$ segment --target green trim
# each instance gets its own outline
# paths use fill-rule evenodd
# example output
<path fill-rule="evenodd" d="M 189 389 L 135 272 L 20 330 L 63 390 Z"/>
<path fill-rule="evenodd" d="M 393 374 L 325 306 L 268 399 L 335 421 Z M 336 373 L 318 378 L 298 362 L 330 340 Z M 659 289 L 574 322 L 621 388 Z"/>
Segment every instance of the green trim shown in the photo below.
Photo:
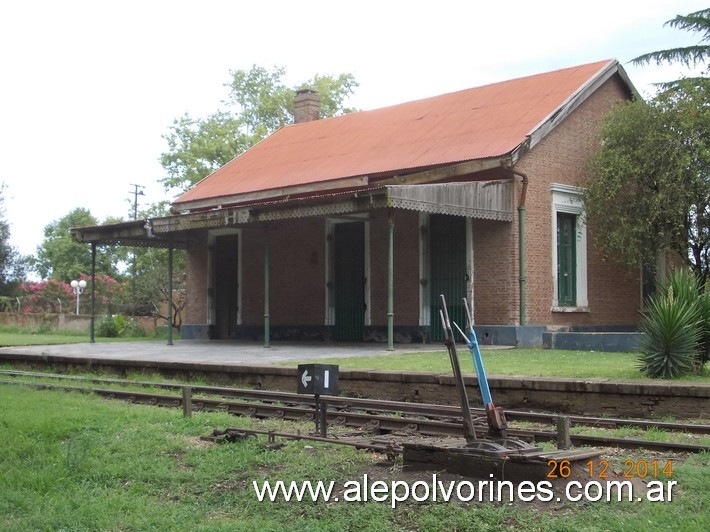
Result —
<path fill-rule="evenodd" d="M 557 212 L 557 271 L 558 305 L 563 307 L 576 306 L 576 271 L 577 267 L 576 246 L 576 234 L 577 216 L 569 213 Z"/>
<path fill-rule="evenodd" d="M 388 330 L 387 334 L 388 338 L 388 350 L 393 352 L 394 348 L 394 285 L 393 281 L 394 269 L 394 224 L 392 218 L 392 214 L 390 213 L 388 224 L 388 257 L 387 300 L 387 320 Z"/>
<path fill-rule="evenodd" d="M 519 317 L 519 325 L 523 326 L 526 325 L 526 264 L 525 223 L 525 207 L 521 204 L 518 208 L 519 218 L 519 296 L 520 300 Z"/>

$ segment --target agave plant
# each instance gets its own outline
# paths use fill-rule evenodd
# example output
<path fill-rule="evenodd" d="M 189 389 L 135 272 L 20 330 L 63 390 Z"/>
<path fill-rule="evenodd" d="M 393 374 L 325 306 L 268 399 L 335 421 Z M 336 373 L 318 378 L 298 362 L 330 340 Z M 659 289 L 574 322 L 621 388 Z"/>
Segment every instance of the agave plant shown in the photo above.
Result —
<path fill-rule="evenodd" d="M 699 293 L 696 280 L 691 274 L 681 269 L 672 275 L 661 289 L 660 293 L 648 302 L 646 316 L 640 327 L 642 334 L 640 345 L 639 367 L 642 372 L 651 377 L 660 378 L 674 378 L 690 372 L 697 365 L 701 355 L 705 350 L 704 340 L 707 327 L 703 312 L 710 309 L 710 305 L 704 305 L 703 298 Z"/>
<path fill-rule="evenodd" d="M 641 326 L 642 337 L 640 343 L 639 367 L 642 372 L 651 377 L 658 378 L 676 378 L 691 371 L 696 357 L 699 342 L 701 338 L 701 331 L 698 319 L 699 313 L 696 305 L 690 305 L 679 300 L 666 297 L 653 298 L 649 303 L 647 316 Z"/>
<path fill-rule="evenodd" d="M 708 291 L 708 287 L 706 287 L 705 291 L 699 298 L 699 302 L 701 325 L 701 336 L 700 345 L 696 361 L 697 365 L 696 369 L 699 371 L 710 359 L 710 294 Z"/>
<path fill-rule="evenodd" d="M 660 294 L 674 301 L 678 301 L 687 304 L 696 304 L 700 297 L 701 292 L 696 278 L 688 269 L 678 269 L 674 271 L 660 283 L 659 290 Z"/>
<path fill-rule="evenodd" d="M 661 284 L 661 293 L 669 296 L 673 300 L 679 300 L 691 305 L 697 305 L 699 314 L 698 318 L 701 335 L 698 343 L 694 365 L 694 370 L 699 372 L 710 359 L 710 293 L 707 286 L 703 287 L 699 284 L 696 277 L 688 269 L 678 269 Z"/>

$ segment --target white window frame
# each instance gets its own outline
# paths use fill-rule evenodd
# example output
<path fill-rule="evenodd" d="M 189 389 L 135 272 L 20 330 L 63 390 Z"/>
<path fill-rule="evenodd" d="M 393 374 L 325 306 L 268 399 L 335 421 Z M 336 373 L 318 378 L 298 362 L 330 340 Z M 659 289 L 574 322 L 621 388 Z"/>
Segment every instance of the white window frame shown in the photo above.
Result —
<path fill-rule="evenodd" d="M 419 321 L 419 326 L 429 326 L 431 321 L 430 312 L 430 271 L 429 248 L 429 213 L 419 212 L 419 300 L 420 304 Z"/>
<path fill-rule="evenodd" d="M 582 197 L 583 188 L 561 184 L 551 184 L 552 202 L 552 240 L 551 244 L 553 293 L 552 312 L 588 312 L 587 244 L 587 228 L 583 215 L 584 210 Z M 558 305 L 558 292 L 557 269 L 558 264 L 557 249 L 557 213 L 565 213 L 577 215 L 576 234 L 576 305 L 572 307 L 562 307 Z"/>
<path fill-rule="evenodd" d="M 370 222 L 368 213 L 355 213 L 347 217 L 347 219 L 339 218 L 325 218 L 325 225 L 325 309 L 324 324 L 327 326 L 335 325 L 335 310 L 334 293 L 332 288 L 333 284 L 333 248 L 334 226 L 339 223 L 357 222 L 361 221 L 364 222 L 364 263 L 365 283 L 364 294 L 366 307 L 364 321 L 364 326 L 371 326 L 372 322 L 371 313 L 371 288 L 370 233 Z"/>

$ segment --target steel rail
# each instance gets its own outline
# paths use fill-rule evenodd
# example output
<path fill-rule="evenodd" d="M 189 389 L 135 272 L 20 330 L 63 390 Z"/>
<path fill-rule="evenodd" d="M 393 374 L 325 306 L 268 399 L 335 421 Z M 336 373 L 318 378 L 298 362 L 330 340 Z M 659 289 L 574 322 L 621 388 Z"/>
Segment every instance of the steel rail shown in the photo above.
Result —
<path fill-rule="evenodd" d="M 378 415 L 356 412 L 331 412 L 327 413 L 328 422 L 333 425 L 343 425 L 385 432 L 406 431 L 432 435 L 461 435 L 461 426 L 455 423 L 434 420 Z M 314 409 L 297 406 L 266 403 L 224 401 L 224 400 L 192 397 L 192 406 L 197 411 L 221 411 L 236 415 L 241 415 L 259 418 L 275 418 L 293 421 L 309 421 L 313 419 Z M 182 405 L 182 397 L 169 395 L 122 390 L 58 385 L 49 383 L 38 383 L 0 380 L 0 384 L 19 384 L 37 388 L 94 393 L 105 398 L 122 400 L 133 403 L 151 405 L 177 407 Z"/>
<path fill-rule="evenodd" d="M 447 422 L 438 420 L 368 414 L 359 412 L 329 411 L 327 415 L 328 422 L 333 425 L 342 425 L 363 428 L 371 431 L 388 433 L 395 432 L 404 432 L 433 435 L 463 436 L 463 428 L 460 422 Z M 235 415 L 263 418 L 276 418 L 294 421 L 308 421 L 314 418 L 314 410 L 308 407 L 283 404 L 225 401 L 216 399 L 202 398 L 192 398 L 193 408 L 199 411 L 223 411 Z M 56 389 L 89 393 L 94 393 L 102 397 L 142 404 L 172 407 L 181 407 L 183 397 L 168 395 L 122 390 L 84 387 L 32 382 L 17 380 L 0 380 L 4 384 L 18 384 L 43 389 Z M 597 436 L 571 435 L 572 443 L 578 445 L 593 445 L 634 449 L 644 448 L 652 450 L 683 452 L 710 452 L 710 446 L 687 444 L 672 442 L 658 442 L 643 440 Z M 509 437 L 538 441 L 555 441 L 557 436 L 556 432 L 512 429 L 507 430 Z M 477 425 L 476 434 L 486 438 L 488 426 Z M 320 397 L 330 404 L 329 398 Z"/>
<path fill-rule="evenodd" d="M 0 375 L 68 380 L 79 382 L 101 383 L 128 386 L 137 386 L 176 390 L 188 387 L 195 393 L 266 402 L 274 402 L 315 406 L 314 397 L 290 392 L 272 391 L 173 383 L 161 383 L 104 378 L 93 378 L 43 373 L 27 372 L 16 370 L 0 370 Z M 346 410 L 352 409 L 424 416 L 435 418 L 461 418 L 461 409 L 455 406 L 334 396 L 321 396 L 331 407 Z M 710 425 L 700 424 L 665 422 L 646 420 L 611 418 L 569 415 L 570 425 L 612 429 L 622 427 L 647 429 L 651 428 L 675 432 L 685 432 L 691 434 L 710 435 Z M 529 412 L 505 409 L 505 416 L 510 421 L 517 421 L 548 424 L 554 425 L 561 414 Z M 472 415 L 485 418 L 485 411 L 480 408 L 471 408 Z"/>
<path fill-rule="evenodd" d="M 300 433 L 290 433 L 278 432 L 270 430 L 249 429 L 234 427 L 229 427 L 222 431 L 215 431 L 219 434 L 210 436 L 204 436 L 200 438 L 207 441 L 219 441 L 220 436 L 227 436 L 231 434 L 237 437 L 243 436 L 260 435 L 268 436 L 270 443 L 277 437 L 299 441 L 310 441 L 343 445 L 353 447 L 357 449 L 376 451 L 385 454 L 402 454 L 403 448 L 397 442 L 385 443 L 377 443 L 356 441 L 340 438 L 314 436 Z"/>

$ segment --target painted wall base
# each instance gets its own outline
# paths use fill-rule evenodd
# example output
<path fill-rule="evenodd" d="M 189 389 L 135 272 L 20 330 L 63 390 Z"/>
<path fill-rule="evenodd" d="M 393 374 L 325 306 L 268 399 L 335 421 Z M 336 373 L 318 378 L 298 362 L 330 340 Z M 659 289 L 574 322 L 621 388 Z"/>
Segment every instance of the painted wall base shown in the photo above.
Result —
<path fill-rule="evenodd" d="M 543 347 L 547 349 L 558 349 L 592 351 L 613 352 L 631 352 L 638 351 L 638 347 L 641 334 L 637 332 L 547 332 L 543 334 Z"/>
<path fill-rule="evenodd" d="M 577 330 L 551 331 L 544 326 L 488 325 L 476 325 L 475 329 L 480 345 L 503 346 L 512 346 L 520 348 L 538 348 L 595 351 L 609 351 L 628 352 L 637 351 L 640 335 L 629 326 L 578 328 Z M 270 339 L 274 341 L 318 341 L 329 342 L 333 341 L 333 328 L 329 326 L 281 326 L 275 325 L 270 328 Z M 430 327 L 414 326 L 394 326 L 394 340 L 397 344 L 420 343 L 431 343 L 433 347 L 438 344 L 443 350 L 443 342 L 430 341 Z M 214 339 L 214 331 L 212 326 L 203 324 L 184 324 L 181 328 L 181 338 L 186 339 Z M 231 339 L 263 341 L 264 335 L 264 326 L 239 326 Z M 363 342 L 387 343 L 387 326 L 367 326 L 365 330 Z"/>
<path fill-rule="evenodd" d="M 180 331 L 182 339 L 197 340 L 203 340 L 212 338 L 210 332 L 211 328 L 209 325 L 203 324 L 183 324 Z"/>
<path fill-rule="evenodd" d="M 540 348 L 543 344 L 542 336 L 546 328 L 543 326 L 538 326 L 496 325 L 492 326 L 484 325 L 476 325 L 474 328 L 480 345 L 500 345 L 513 346 L 521 348 Z"/>

